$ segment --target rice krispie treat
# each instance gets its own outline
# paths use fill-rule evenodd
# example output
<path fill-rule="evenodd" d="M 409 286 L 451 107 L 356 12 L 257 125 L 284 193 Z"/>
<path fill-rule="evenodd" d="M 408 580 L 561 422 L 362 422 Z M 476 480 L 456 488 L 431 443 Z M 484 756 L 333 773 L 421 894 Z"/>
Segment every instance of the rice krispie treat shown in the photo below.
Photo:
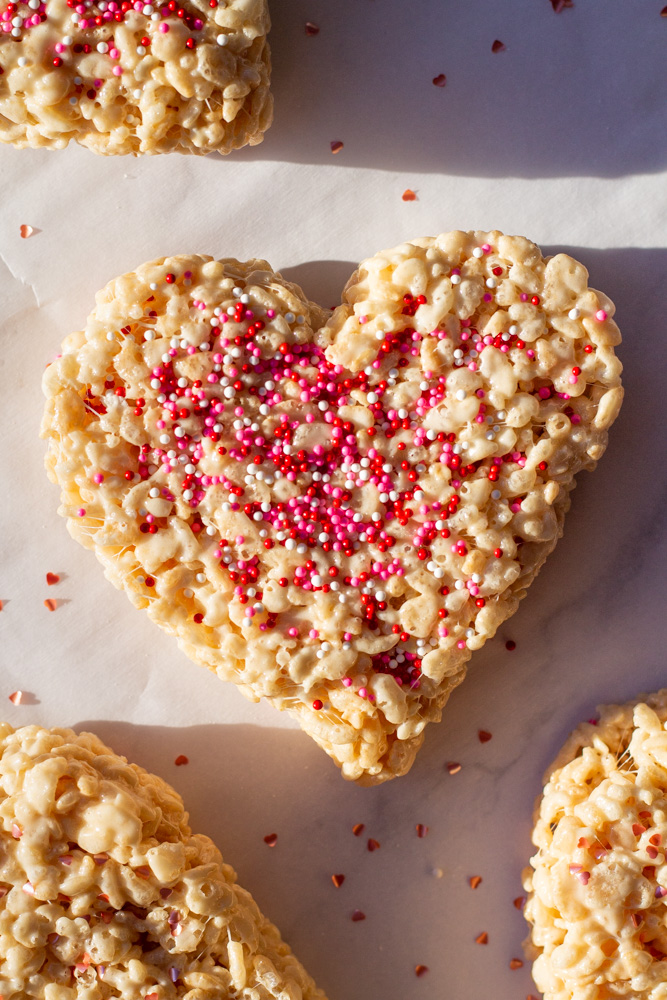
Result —
<path fill-rule="evenodd" d="M 227 153 L 242 146 L 259 143 L 272 120 L 272 100 L 269 91 L 270 61 L 267 40 L 269 18 L 266 0 L 160 0 L 156 3 L 134 0 L 0 0 L 0 140 L 17 146 L 64 148 L 72 139 L 100 154 L 157 153 Z"/>
<path fill-rule="evenodd" d="M 531 924 L 529 952 L 534 957 L 533 978 L 546 1000 L 610 1000 L 621 997 L 662 1000 L 667 996 L 667 865 L 664 858 L 667 839 L 667 689 L 629 704 L 601 707 L 599 723 L 585 723 L 575 730 L 546 777 L 546 785 L 538 808 L 533 840 L 538 849 L 524 878 L 529 895 L 524 914 Z"/>
<path fill-rule="evenodd" d="M 70 336 L 44 378 L 48 474 L 62 487 L 62 512 L 73 536 L 99 556 L 108 578 L 177 639 L 185 652 L 254 699 L 265 697 L 290 712 L 351 778 L 373 783 L 408 771 L 429 721 L 437 720 L 451 691 L 464 678 L 466 661 L 514 610 L 560 534 L 576 472 L 595 467 L 621 403 L 620 366 L 613 349 L 620 339 L 610 300 L 588 287 L 585 267 L 563 254 L 545 261 L 536 246 L 525 239 L 494 233 L 453 233 L 402 245 L 365 261 L 348 282 L 341 307 L 327 314 L 262 261 L 217 261 L 197 256 L 157 260 L 108 284 L 83 330 Z"/>
<path fill-rule="evenodd" d="M 192 834 L 181 799 L 164 781 L 112 752 L 92 734 L 30 726 L 15 731 L 4 722 L 0 726 L 0 988 L 4 1000 L 102 1000 L 119 996 L 126 1000 L 326 1000 L 274 927 L 260 912 L 250 894 L 236 884 L 236 874 L 207 837 Z"/>

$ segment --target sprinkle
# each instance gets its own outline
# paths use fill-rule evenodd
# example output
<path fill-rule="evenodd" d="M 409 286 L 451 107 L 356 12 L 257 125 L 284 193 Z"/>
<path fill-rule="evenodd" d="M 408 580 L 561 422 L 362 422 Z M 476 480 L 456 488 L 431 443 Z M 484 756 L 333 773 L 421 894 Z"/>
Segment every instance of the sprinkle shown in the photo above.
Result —
<path fill-rule="evenodd" d="M 661 17 L 666 17 L 667 19 L 667 6 L 665 6 L 661 11 Z"/>
<path fill-rule="evenodd" d="M 559 13 L 563 10 L 569 8 L 573 8 L 574 6 L 573 0 L 550 0 L 553 9 L 555 13 Z"/>
<path fill-rule="evenodd" d="M 272 848 L 276 845 L 278 836 L 275 832 L 264 837 L 264 841 L 268 846 Z"/>
<path fill-rule="evenodd" d="M 523 967 L 523 960 L 516 958 L 512 958 L 509 963 L 509 968 L 513 970 L 519 969 Z"/>
<path fill-rule="evenodd" d="M 478 731 L 478 736 L 480 743 L 486 743 L 492 739 L 492 735 L 490 732 L 483 730 Z"/>
<path fill-rule="evenodd" d="M 314 36 L 318 34 L 320 30 L 319 26 L 309 21 L 305 22 L 305 31 L 306 35 L 310 36 Z"/>
<path fill-rule="evenodd" d="M 429 970 L 427 966 L 419 964 L 415 966 L 415 976 L 420 977 L 427 973 Z"/>
<path fill-rule="evenodd" d="M 362 921 L 366 919 L 366 915 L 360 909 L 355 909 L 351 916 L 351 921 L 356 922 Z"/>
<path fill-rule="evenodd" d="M 513 640 L 507 640 L 505 644 L 505 648 L 509 651 L 512 651 L 516 649 L 516 642 Z"/>
<path fill-rule="evenodd" d="M 417 196 L 416 192 L 408 188 L 403 192 L 402 196 L 402 200 L 407 202 L 408 201 L 413 201 L 417 200 Z"/>
<path fill-rule="evenodd" d="M 31 225 L 22 224 L 20 227 L 20 237 L 24 239 L 28 239 L 34 234 L 36 230 Z"/>
<path fill-rule="evenodd" d="M 461 763 L 455 762 L 450 762 L 446 765 L 449 774 L 454 775 L 460 772 L 462 767 Z"/>
<path fill-rule="evenodd" d="M 367 848 L 370 853 L 380 848 L 380 843 L 376 840 L 372 838 L 369 838 L 367 844 Z"/>
<path fill-rule="evenodd" d="M 319 699 L 315 699 L 312 703 L 312 708 L 316 711 L 320 711 L 323 707 L 323 702 Z"/>
<path fill-rule="evenodd" d="M 335 154 L 339 153 L 344 147 L 344 143 L 339 140 L 330 142 L 331 153 Z"/>
<path fill-rule="evenodd" d="M 475 938 L 475 943 L 485 945 L 488 943 L 488 934 L 484 931 Z"/>
<path fill-rule="evenodd" d="M 47 572 L 46 577 L 46 583 L 50 586 L 58 584 L 60 581 L 60 576 L 57 574 L 51 572 Z"/>
<path fill-rule="evenodd" d="M 48 598 L 43 601 L 45 607 L 52 612 L 56 610 L 58 606 L 58 603 L 56 599 Z"/>
<path fill-rule="evenodd" d="M 595 319 L 599 322 L 604 322 L 608 316 L 607 312 L 603 309 L 599 309 L 595 314 Z"/>
<path fill-rule="evenodd" d="M 13 838 L 17 840 L 21 838 L 23 834 L 21 827 L 17 824 L 13 822 L 11 829 L 11 834 Z"/>
<path fill-rule="evenodd" d="M 362 833 L 365 828 L 365 824 L 356 824 L 352 829 L 353 834 L 358 837 Z"/>
<path fill-rule="evenodd" d="M 505 45 L 501 40 L 496 39 L 492 44 L 491 48 L 493 53 L 501 52 L 507 50 Z"/>
<path fill-rule="evenodd" d="M 429 831 L 429 827 L 420 823 L 416 825 L 416 833 L 419 838 L 423 838 L 427 835 Z"/>
<path fill-rule="evenodd" d="M 435 86 L 442 88 L 446 86 L 447 79 L 445 74 L 439 74 L 438 76 L 434 77 L 432 81 Z"/>
<path fill-rule="evenodd" d="M 469 878 L 469 884 L 472 889 L 476 889 L 482 882 L 482 876 L 476 875 Z"/>
<path fill-rule="evenodd" d="M 655 898 L 659 899 L 667 896 L 667 888 L 660 886 L 656 886 L 655 893 Z"/>
<path fill-rule="evenodd" d="M 23 693 L 21 690 L 17 690 L 8 696 L 10 701 L 15 705 L 20 705 L 23 697 Z"/>
<path fill-rule="evenodd" d="M 331 876 L 331 880 L 335 888 L 339 888 L 345 880 L 345 874 L 334 874 Z"/>
<path fill-rule="evenodd" d="M 174 762 L 175 766 L 181 766 L 189 764 L 189 758 L 185 755 L 181 754 L 176 757 Z"/>
<path fill-rule="evenodd" d="M 516 909 L 521 910 L 526 902 L 526 896 L 518 896 L 513 900 L 513 904 Z"/>

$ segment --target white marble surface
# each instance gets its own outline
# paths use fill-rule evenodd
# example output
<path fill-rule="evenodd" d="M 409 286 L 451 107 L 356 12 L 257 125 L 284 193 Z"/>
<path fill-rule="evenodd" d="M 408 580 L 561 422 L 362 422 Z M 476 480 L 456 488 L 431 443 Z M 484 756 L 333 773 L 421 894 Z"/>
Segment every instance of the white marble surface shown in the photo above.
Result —
<path fill-rule="evenodd" d="M 0 451 L 0 701 L 10 722 L 93 728 L 114 747 L 173 782 L 184 796 L 196 828 L 212 835 L 267 913 L 274 919 L 332 1000 L 518 999 L 531 992 L 529 969 L 509 971 L 525 932 L 522 917 L 512 905 L 529 852 L 530 815 L 543 770 L 571 728 L 603 699 L 622 699 L 665 683 L 667 516 L 664 403 L 667 374 L 664 321 L 667 278 L 667 123 L 664 72 L 667 20 L 660 18 L 661 0 L 575 0 L 575 7 L 555 15 L 548 0 L 446 2 L 387 0 L 273 0 L 276 122 L 263 146 L 226 159 L 102 160 L 79 148 L 56 154 L 0 149 L 0 315 L 3 445 Z M 104 281 L 154 255 L 193 250 L 234 256 L 264 255 L 326 304 L 333 303 L 355 260 L 407 238 L 459 227 L 496 227 L 530 236 L 547 249 L 568 249 L 589 266 L 593 283 L 617 300 L 628 397 L 598 472 L 582 476 L 563 539 L 514 619 L 473 659 L 469 678 L 452 698 L 441 726 L 432 728 L 411 775 L 376 790 L 345 785 L 328 759 L 287 720 L 263 705 L 255 706 L 193 664 L 104 580 L 96 560 L 71 541 L 55 511 L 58 496 L 42 471 L 40 374 L 64 334 L 80 325 Z M 18 687 L 34 695 L 17 708 L 3 698 Z M 29 241 L 18 238 L 22 222 L 39 228 Z M 320 35 L 305 37 L 306 19 L 319 23 Z M 61 584 L 47 589 L 45 572 L 59 572 Z M 404 188 L 417 190 L 418 202 L 401 202 Z M 450 778 L 446 762 L 461 761 L 462 772 Z M 444 71 L 448 86 L 436 89 L 430 79 Z M 338 138 L 346 147 L 333 158 L 328 143 Z M 60 600 L 55 614 L 43 608 L 46 596 Z M 329 881 L 333 872 L 347 875 L 339 891 Z M 428 837 L 416 838 L 415 823 L 429 824 Z M 380 840 L 381 850 L 368 854 L 367 836 Z M 355 907 L 367 913 L 366 922 L 350 922 Z M 483 746 L 476 736 L 481 727 L 494 734 Z M 270 850 L 262 838 L 275 831 L 279 842 Z M 173 766 L 179 752 L 191 758 L 188 767 Z M 484 879 L 474 892 L 466 882 L 475 873 Z M 354 823 L 366 823 L 363 838 L 350 833 Z M 473 942 L 482 930 L 490 936 L 486 948 Z M 508 50 L 491 54 L 495 37 Z M 431 970 L 416 980 L 417 962 Z"/>

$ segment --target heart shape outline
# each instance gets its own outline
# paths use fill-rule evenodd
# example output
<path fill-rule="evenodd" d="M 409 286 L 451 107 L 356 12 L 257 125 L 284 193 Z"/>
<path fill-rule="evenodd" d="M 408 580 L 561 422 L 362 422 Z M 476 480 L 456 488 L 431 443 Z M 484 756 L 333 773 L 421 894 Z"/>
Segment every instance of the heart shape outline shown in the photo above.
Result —
<path fill-rule="evenodd" d="M 609 298 L 589 288 L 586 269 L 564 253 L 545 260 L 534 243 L 495 232 L 457 232 L 407 243 L 362 262 L 344 289 L 342 305 L 329 315 L 263 262 L 186 257 L 163 258 L 111 282 L 101 293 L 85 330 L 66 339 L 62 356 L 45 372 L 47 471 L 63 490 L 61 510 L 74 537 L 97 552 L 109 579 L 177 639 L 187 655 L 235 683 L 254 701 L 263 696 L 289 711 L 351 778 L 369 785 L 406 772 L 416 756 L 426 723 L 438 719 L 450 692 L 464 678 L 467 660 L 514 610 L 559 537 L 577 471 L 596 465 L 622 401 L 621 366 L 612 348 L 621 340 Z M 194 457 L 179 474 L 179 449 Z M 314 540 L 310 519 L 323 529 Z M 248 458 L 243 485 L 237 472 Z"/>

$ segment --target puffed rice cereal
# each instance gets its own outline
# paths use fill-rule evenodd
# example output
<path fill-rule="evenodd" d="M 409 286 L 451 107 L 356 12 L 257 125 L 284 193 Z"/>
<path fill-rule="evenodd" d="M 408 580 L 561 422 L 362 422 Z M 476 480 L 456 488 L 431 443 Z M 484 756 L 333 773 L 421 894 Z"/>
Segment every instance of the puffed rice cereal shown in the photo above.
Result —
<path fill-rule="evenodd" d="M 610 1000 L 621 997 L 661 1000 L 667 998 L 667 865 L 664 860 L 667 836 L 667 689 L 627 704 L 601 707 L 599 723 L 585 723 L 575 730 L 547 775 L 543 795 L 538 805 L 533 841 L 538 850 L 524 876 L 529 896 L 524 912 L 532 928 L 527 950 L 534 959 L 533 977 L 546 1000 Z"/>
<path fill-rule="evenodd" d="M 596 466 L 621 403 L 620 364 L 613 351 L 620 338 L 609 299 L 588 287 L 586 268 L 563 253 L 545 261 L 533 242 L 495 232 L 457 232 L 404 244 L 363 262 L 347 284 L 341 306 L 327 314 L 259 259 L 244 263 L 193 256 L 154 261 L 110 283 L 99 295 L 85 330 L 70 336 L 44 378 L 48 475 L 62 487 L 62 512 L 73 536 L 99 556 L 108 578 L 176 638 L 184 651 L 256 700 L 262 696 L 290 712 L 351 778 L 372 784 L 409 770 L 429 721 L 437 720 L 451 691 L 464 678 L 466 661 L 514 610 L 559 537 L 576 472 Z"/>
<path fill-rule="evenodd" d="M 140 1000 L 326 1000 L 274 927 L 261 913 L 249 893 L 237 885 L 235 873 L 208 837 L 192 834 L 181 798 L 161 779 L 118 756 L 92 734 L 30 726 L 17 730 L 0 722 L 0 993 L 5 1000 L 101 1000 L 117 997 Z"/>
<path fill-rule="evenodd" d="M 21 147 L 64 148 L 72 139 L 100 154 L 182 153 L 227 153 L 242 146 L 259 143 L 272 120 L 272 100 L 269 90 L 270 58 L 266 36 L 270 25 L 266 0 L 159 0 L 155 3 L 133 0 L 0 0 L 0 140 Z"/>

